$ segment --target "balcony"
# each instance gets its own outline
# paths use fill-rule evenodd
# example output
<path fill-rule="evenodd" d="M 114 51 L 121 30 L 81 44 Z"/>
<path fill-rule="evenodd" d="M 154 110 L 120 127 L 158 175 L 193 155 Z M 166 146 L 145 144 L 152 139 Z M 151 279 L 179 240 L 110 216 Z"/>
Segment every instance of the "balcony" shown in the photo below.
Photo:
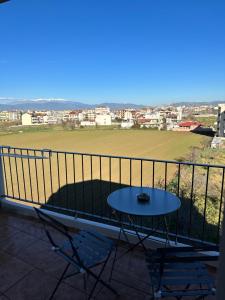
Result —
<path fill-rule="evenodd" d="M 1 149 L 1 190 L 2 206 L 0 220 L 0 234 L 1 252 L 0 265 L 3 272 L 0 291 L 6 299 L 23 299 L 28 298 L 47 299 L 60 271 L 63 266 L 58 257 L 53 259 L 42 228 L 35 218 L 14 213 L 15 210 L 24 213 L 27 207 L 38 206 L 66 216 L 74 220 L 75 228 L 94 226 L 113 237 L 117 237 L 118 227 L 118 221 L 106 203 L 107 196 L 113 191 L 119 188 L 129 186 L 143 186 L 156 187 L 174 192 L 181 200 L 182 204 L 181 208 L 177 213 L 171 214 L 169 221 L 169 235 L 171 242 L 175 245 L 183 244 L 190 245 L 202 244 L 215 245 L 219 243 L 222 214 L 224 203 L 224 175 L 225 165 L 212 165 L 178 161 L 170 161 L 80 153 L 33 149 L 15 148 L 4 146 Z M 116 266 L 113 284 L 124 299 L 148 299 L 150 292 L 148 272 L 142 247 L 135 252 L 123 257 Z M 160 225 L 160 220 L 136 218 L 135 223 L 140 233 L 144 234 L 158 223 L 158 229 L 149 244 L 155 247 L 165 240 L 165 231 Z M 56 299 L 85 299 L 81 281 L 72 279 L 67 280 L 59 290 Z M 97 294 L 97 299 L 116 298 L 104 289 L 100 289 Z M 127 247 L 126 243 L 121 242 L 119 252 Z M 131 229 L 129 220 L 125 218 L 124 223 Z M 208 266 L 211 272 L 215 273 L 217 268 Z M 31 210 L 27 209 L 25 215 L 29 214 Z M 109 277 L 107 268 L 105 276 Z"/>
<path fill-rule="evenodd" d="M 0 290 L 0 299 L 5 300 L 10 299 L 14 300 L 33 299 L 48 299 L 56 284 L 58 278 L 65 266 L 65 262 L 60 259 L 56 254 L 53 254 L 45 237 L 41 224 L 37 222 L 34 218 L 21 216 L 10 212 L 0 212 L 0 243 L 1 247 L 0 254 L 0 266 L 1 272 L 0 277 L 1 281 Z M 119 292 L 121 299 L 150 299 L 149 275 L 143 251 L 141 248 L 130 254 L 123 257 L 116 264 L 112 282 L 112 286 Z M 64 281 L 57 292 L 54 299 L 85 299 L 85 294 L 83 290 L 83 285 L 82 278 L 78 276 L 77 279 L 73 278 Z M 96 299 L 117 299 L 107 290 L 100 287 L 96 292 Z M 126 249 L 126 243 L 122 243 L 119 249 L 120 253 Z M 107 268 L 103 277 L 109 278 L 109 270 Z M 215 275 L 215 268 L 210 267 L 210 271 Z M 87 288 L 91 287 L 92 282 L 90 282 Z M 215 298 L 210 296 L 209 300 Z"/>

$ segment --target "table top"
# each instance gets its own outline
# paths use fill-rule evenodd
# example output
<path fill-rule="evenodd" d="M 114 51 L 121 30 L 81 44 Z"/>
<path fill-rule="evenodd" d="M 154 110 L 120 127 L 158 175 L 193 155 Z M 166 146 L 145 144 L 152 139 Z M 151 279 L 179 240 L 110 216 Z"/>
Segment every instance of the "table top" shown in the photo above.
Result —
<path fill-rule="evenodd" d="M 107 201 L 108 205 L 112 208 L 119 212 L 124 213 L 131 215 L 142 216 L 156 216 L 165 215 L 175 211 L 180 208 L 181 202 L 179 198 L 175 195 L 167 191 L 155 188 L 141 187 L 127 187 L 125 188 L 119 189 L 113 192 L 108 196 Z M 141 193 L 145 193 L 150 196 L 150 200 L 146 202 L 141 202 L 137 200 L 137 196 Z"/>

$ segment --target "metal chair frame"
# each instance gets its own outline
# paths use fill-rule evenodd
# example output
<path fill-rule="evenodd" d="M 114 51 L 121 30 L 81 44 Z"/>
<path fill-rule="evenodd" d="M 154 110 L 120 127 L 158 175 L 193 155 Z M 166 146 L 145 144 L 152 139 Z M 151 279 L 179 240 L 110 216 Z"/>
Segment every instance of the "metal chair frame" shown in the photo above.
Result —
<path fill-rule="evenodd" d="M 173 297 L 177 299 L 181 299 L 184 297 L 193 297 L 190 299 L 202 299 L 210 295 L 215 295 L 216 289 L 214 279 L 208 272 L 207 268 L 203 262 L 218 260 L 218 246 L 204 246 L 202 247 L 180 247 L 160 248 L 147 254 L 147 261 L 151 279 L 152 299 L 159 299 L 169 297 Z M 190 287 L 194 285 L 200 288 L 190 289 Z"/>
<path fill-rule="evenodd" d="M 78 234 L 72 235 L 69 232 L 69 228 L 54 218 L 45 213 L 40 209 L 34 208 L 43 226 L 48 239 L 52 246 L 52 250 L 66 261 L 67 264 L 60 277 L 49 299 L 53 299 L 54 296 L 62 281 L 67 278 L 74 276 L 80 273 L 83 274 L 84 284 L 87 299 L 90 299 L 93 295 L 98 283 L 101 283 L 105 287 L 118 296 L 117 291 L 113 289 L 110 285 L 101 278 L 103 272 L 109 260 L 111 253 L 114 248 L 113 242 L 98 232 L 89 230 L 90 231 L 80 230 Z M 67 239 L 60 246 L 49 229 L 51 227 Z M 90 274 L 95 280 L 94 284 L 88 296 L 87 293 L 87 278 Z M 98 274 L 94 273 L 91 269 L 99 265 L 102 265 Z M 67 275 L 67 273 L 70 266 L 74 267 L 77 271 Z M 91 258 L 90 254 L 94 255 Z M 84 252 L 87 250 L 88 254 Z M 69 250 L 72 253 L 68 253 Z"/>

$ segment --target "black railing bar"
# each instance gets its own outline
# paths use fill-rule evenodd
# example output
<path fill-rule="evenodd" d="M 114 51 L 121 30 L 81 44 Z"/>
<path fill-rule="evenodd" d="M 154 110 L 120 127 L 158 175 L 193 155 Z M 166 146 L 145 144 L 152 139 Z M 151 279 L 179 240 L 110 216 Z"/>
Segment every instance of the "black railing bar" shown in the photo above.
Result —
<path fill-rule="evenodd" d="M 29 180 L 30 186 L 31 198 L 33 202 L 33 197 L 32 182 L 31 176 L 30 163 L 30 158 L 28 157 L 27 163 L 28 161 L 28 166 Z M 29 150 L 27 150 L 27 155 L 29 156 Z"/>
<path fill-rule="evenodd" d="M 37 161 L 35 158 L 35 167 L 36 181 L 37 194 L 38 198 L 38 203 L 40 201 L 39 188 L 38 174 L 37 169 Z M 34 157 L 36 153 L 34 149 Z"/>
<path fill-rule="evenodd" d="M 8 194 L 8 181 L 6 171 L 5 161 L 5 157 L 2 158 L 2 163 L 4 170 L 4 181 L 7 194 Z M 0 159 L 1 161 L 1 157 Z"/>
<path fill-rule="evenodd" d="M 76 170 L 75 155 L 73 153 L 73 187 L 74 199 L 75 207 L 77 207 L 77 203 L 76 188 L 76 173 L 75 169 Z"/>
<path fill-rule="evenodd" d="M 16 176 L 17 182 L 18 194 L 20 198 L 20 189 L 19 180 L 18 171 L 17 160 L 15 157 L 14 162 L 15 160 L 15 164 Z M 15 149 L 14 152 L 15 154 Z"/>
<path fill-rule="evenodd" d="M 44 162 L 43 158 L 42 161 L 42 172 L 43 184 L 44 194 L 45 200 L 45 204 L 47 201 L 46 190 L 45 177 Z"/>
<path fill-rule="evenodd" d="M 217 229 L 217 240 L 219 240 L 220 227 L 221 219 L 222 206 L 223 202 L 224 185 L 224 182 L 225 170 L 223 169 L 222 179 L 221 186 L 220 204 L 219 207 L 219 215 Z"/>
<path fill-rule="evenodd" d="M 130 158 L 130 186 L 132 186 L 132 161 Z"/>
<path fill-rule="evenodd" d="M 167 163 L 165 163 L 165 176 L 164 185 L 164 189 L 167 190 Z"/>
<path fill-rule="evenodd" d="M 8 158 L 9 164 L 10 178 L 12 193 L 12 195 L 15 196 L 14 191 L 14 184 L 12 174 L 11 159 L 11 157 Z"/>
<path fill-rule="evenodd" d="M 112 188 L 111 184 L 112 178 L 112 172 L 111 167 L 112 169 L 111 162 L 112 164 L 111 159 L 111 157 L 109 157 L 109 177 L 110 187 L 109 185 L 110 189 L 110 194 L 111 192 L 111 188 Z"/>
<path fill-rule="evenodd" d="M 60 178 L 60 172 L 59 168 L 60 170 L 59 165 L 59 154 L 60 153 L 56 152 L 57 162 L 57 172 L 58 186 L 58 192 L 59 190 L 58 195 L 58 197 L 59 195 L 58 200 L 61 201 L 61 193 L 60 189 L 61 185 Z"/>
<path fill-rule="evenodd" d="M 52 166 L 51 155 L 49 158 L 49 170 L 50 180 L 51 194 L 53 194 L 53 188 L 52 173 Z M 35 161 L 36 163 L 36 160 Z"/>
<path fill-rule="evenodd" d="M 193 203 L 193 199 L 194 185 L 194 177 L 195 171 L 195 167 L 193 164 L 192 171 L 192 178 L 191 187 L 190 202 L 190 208 L 189 223 L 188 235 L 190 235 L 191 234 L 192 220 Z"/>
<path fill-rule="evenodd" d="M 21 162 L 22 172 L 23 181 L 24 193 L 26 199 L 27 199 L 26 186 L 25 181 L 24 166 L 23 160 L 24 159 L 20 158 Z M 22 151 L 20 148 L 20 152 L 22 156 Z"/>
<path fill-rule="evenodd" d="M 65 153 L 64 157 L 65 171 L 66 186 L 66 204 L 68 208 L 69 206 L 68 191 L 68 178 L 67 163 L 67 154 Z"/>
<path fill-rule="evenodd" d="M 92 156 L 90 156 L 90 165 L 91 169 L 90 167 L 91 175 L 91 195 L 92 193 L 91 198 L 91 210 L 93 215 L 94 211 L 94 193 L 93 178 L 93 163 Z"/>
<path fill-rule="evenodd" d="M 180 190 L 180 181 L 181 171 L 181 167 L 182 166 L 178 165 L 178 175 L 177 190 L 177 195 L 179 198 Z M 177 243 L 178 232 L 179 222 L 179 210 L 177 210 L 176 213 L 176 227 L 175 232 L 176 240 L 175 242 Z"/>
<path fill-rule="evenodd" d="M 84 157 L 85 156 L 81 155 L 81 159 L 82 173 L 82 205 L 83 209 L 85 209 L 85 205 L 86 206 L 84 201 L 85 197 L 85 193 L 84 180 Z"/>
<path fill-rule="evenodd" d="M 204 239 L 205 229 L 206 217 L 207 201 L 208 193 L 208 189 L 209 173 L 209 169 L 210 169 L 208 165 L 207 172 L 206 183 L 205 196 L 204 207 L 203 220 L 202 235 L 202 240 Z"/>
<path fill-rule="evenodd" d="M 52 153 L 56 153 L 65 154 L 63 153 L 70 154 L 74 154 L 78 155 L 89 156 L 91 155 L 96 157 L 100 157 L 109 158 L 109 157 L 114 158 L 128 159 L 136 160 L 140 160 L 152 162 L 166 163 L 182 165 L 186 165 L 191 166 L 193 165 L 201 167 L 208 167 L 221 168 L 225 168 L 225 165 L 207 164 L 195 163 L 184 161 L 184 162 L 173 160 L 167 160 L 155 159 L 140 157 L 135 157 L 119 156 L 104 154 L 89 153 L 81 152 L 62 151 L 56 150 L 51 150 Z M 35 150 L 41 152 L 44 150 L 40 149 L 28 148 L 14 147 L 10 147 L 10 149 L 32 150 L 33 151 Z"/>
<path fill-rule="evenodd" d="M 155 161 L 153 161 L 152 168 L 152 186 L 154 189 L 155 181 Z"/>

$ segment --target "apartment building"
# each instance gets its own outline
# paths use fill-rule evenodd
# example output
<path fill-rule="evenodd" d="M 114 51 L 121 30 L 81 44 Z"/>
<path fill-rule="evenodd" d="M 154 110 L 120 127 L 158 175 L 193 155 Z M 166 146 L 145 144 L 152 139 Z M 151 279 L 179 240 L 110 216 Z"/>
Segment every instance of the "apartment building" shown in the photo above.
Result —
<path fill-rule="evenodd" d="M 110 112 L 110 108 L 108 107 L 103 106 L 99 107 L 97 107 L 95 108 L 95 112 L 96 116 L 98 114 L 106 115 L 104 114 L 109 114 Z"/>
<path fill-rule="evenodd" d="M 9 121 L 11 122 L 20 120 L 21 116 L 20 112 L 18 111 L 0 111 L 0 122 Z"/>
<path fill-rule="evenodd" d="M 96 125 L 104 126 L 104 125 L 108 126 L 112 124 L 111 119 L 111 115 L 109 114 L 99 114 L 98 116 L 97 114 L 95 119 Z"/>
<path fill-rule="evenodd" d="M 216 136 L 221 137 L 225 137 L 225 104 L 220 104 L 219 103 L 218 108 L 217 123 Z"/>

